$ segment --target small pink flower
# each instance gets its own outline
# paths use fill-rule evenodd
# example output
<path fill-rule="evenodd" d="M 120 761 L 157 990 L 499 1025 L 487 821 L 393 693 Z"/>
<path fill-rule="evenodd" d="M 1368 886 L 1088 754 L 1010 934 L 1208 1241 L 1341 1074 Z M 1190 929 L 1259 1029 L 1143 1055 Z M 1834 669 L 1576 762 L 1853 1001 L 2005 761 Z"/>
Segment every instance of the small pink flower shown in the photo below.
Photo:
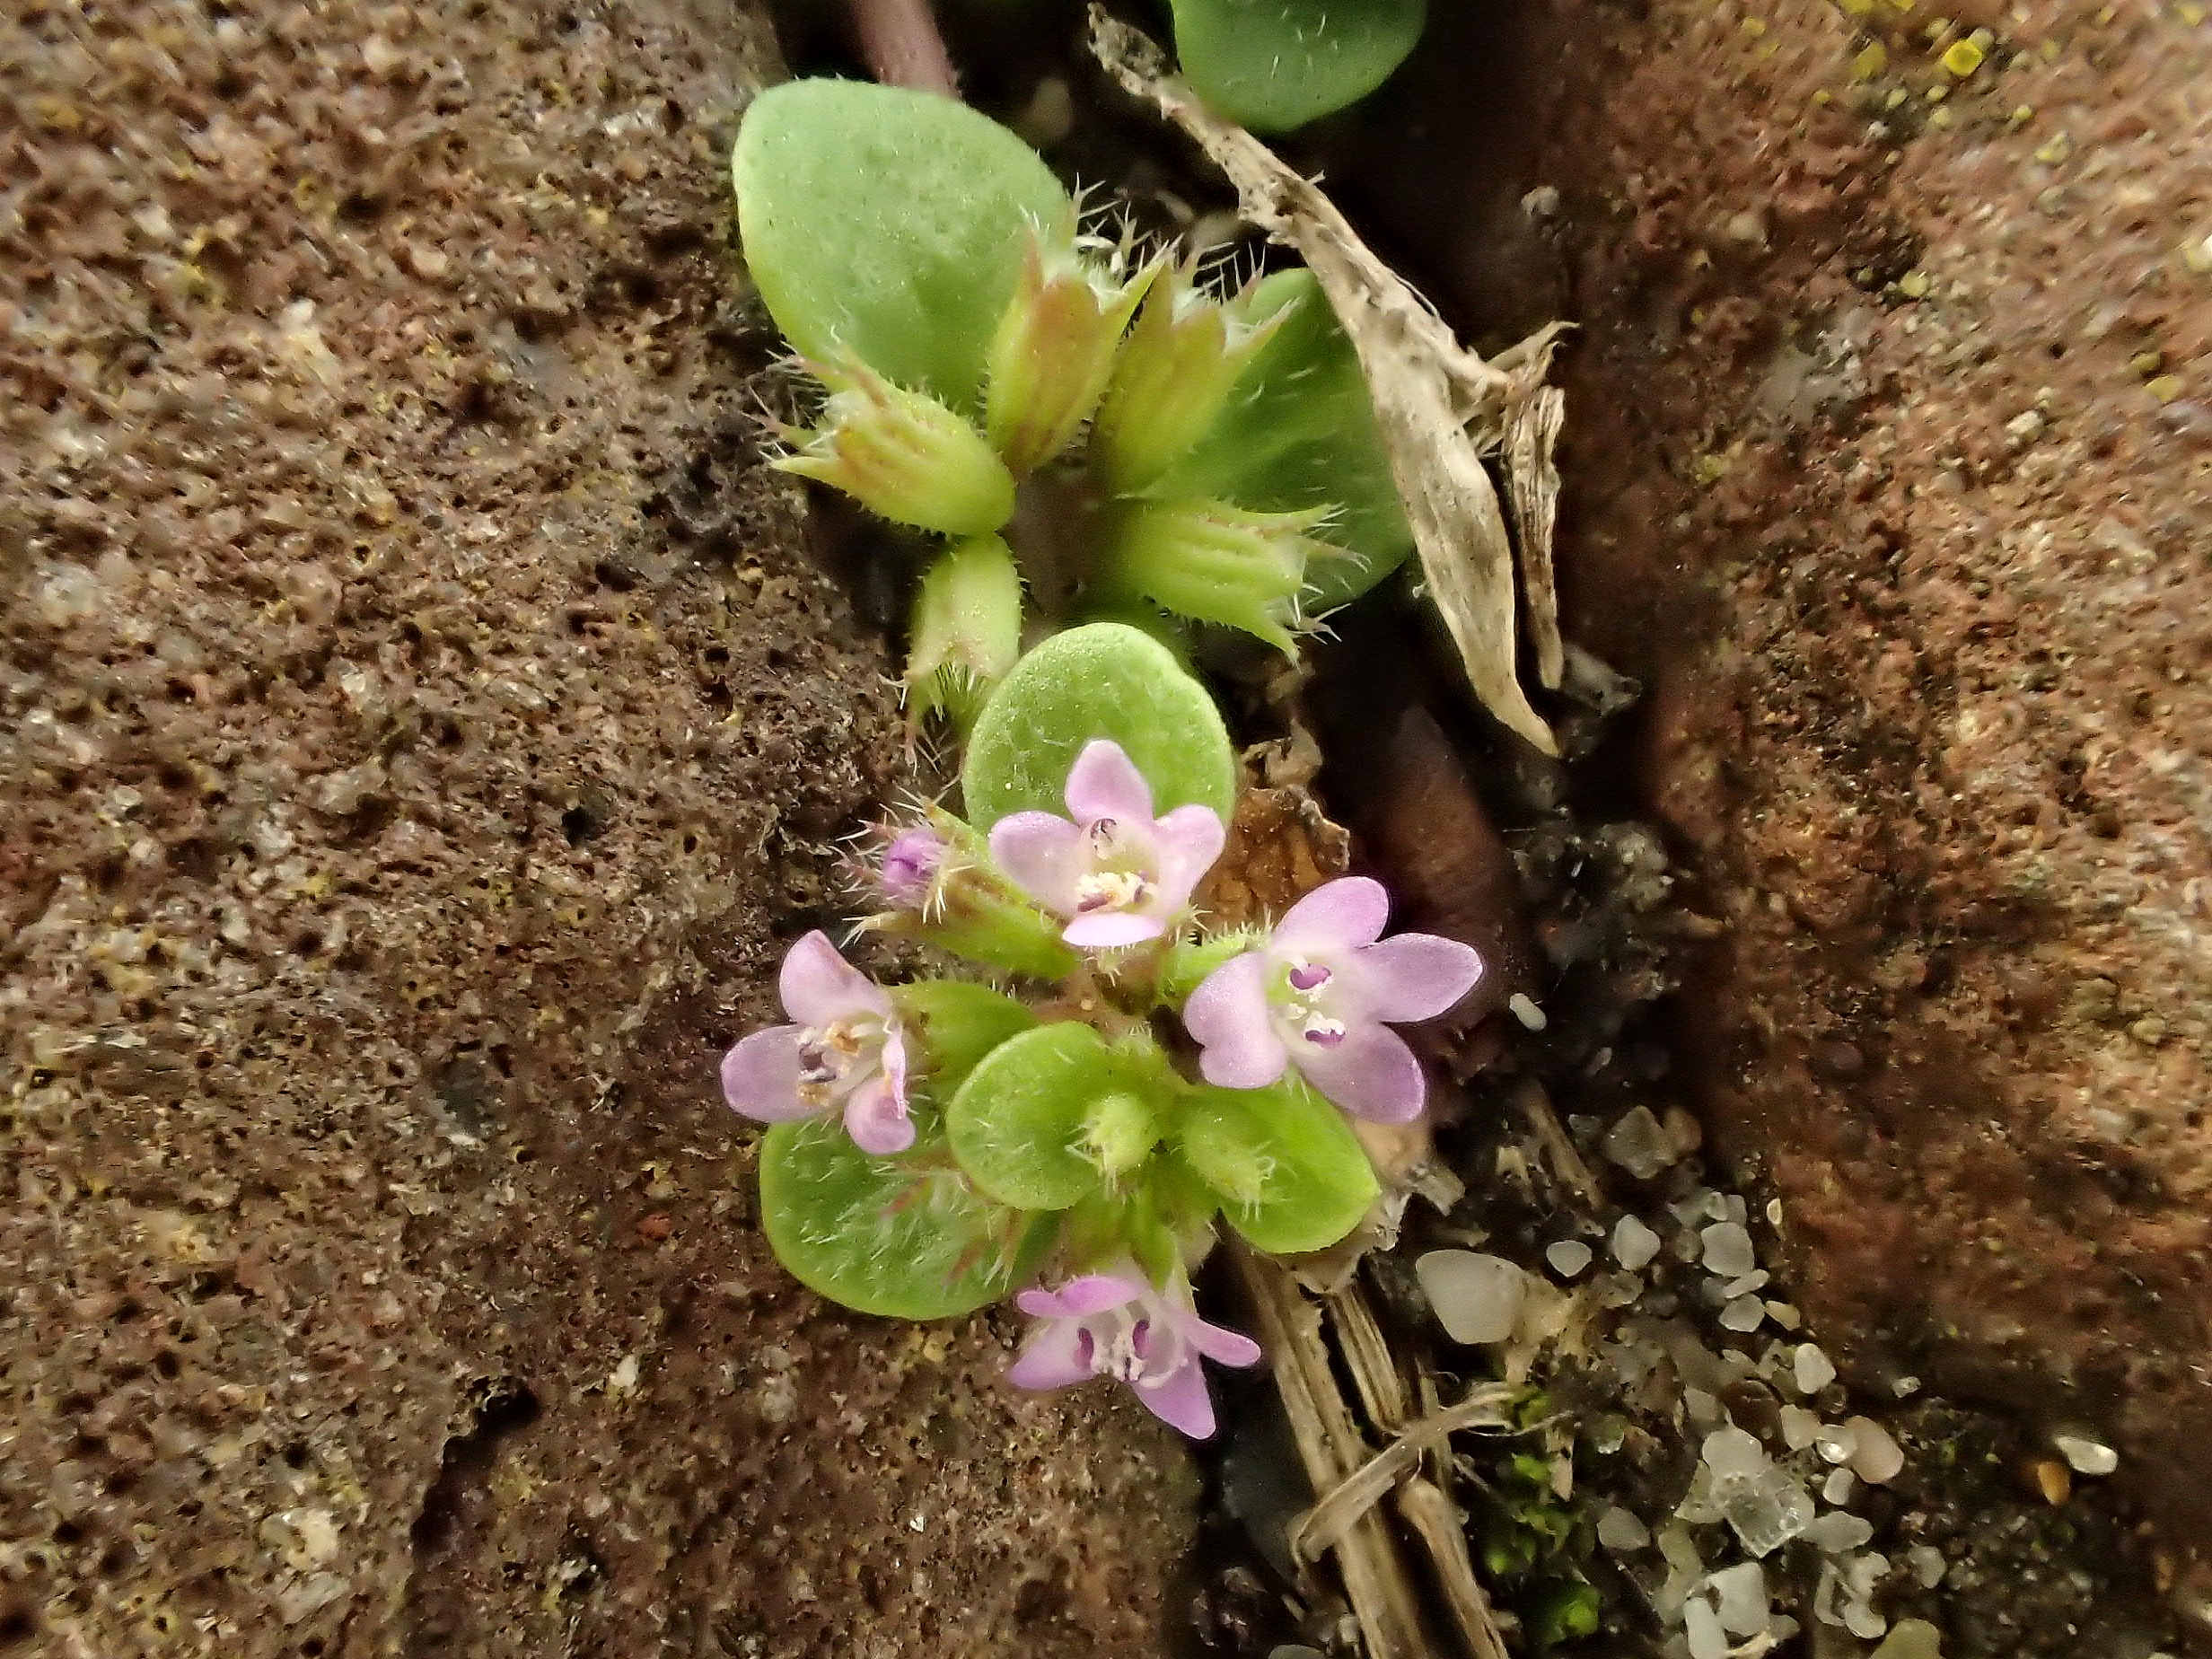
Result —
<path fill-rule="evenodd" d="M 1105 1374 L 1128 1384 L 1148 1410 L 1193 1439 L 1209 1438 L 1216 1430 L 1215 1410 L 1201 1367 L 1201 1357 L 1240 1367 L 1257 1364 L 1262 1351 L 1249 1337 L 1204 1321 L 1188 1304 L 1150 1286 L 1133 1266 L 1077 1277 L 1054 1291 L 1032 1288 L 1017 1295 L 1016 1306 L 1043 1322 L 1031 1335 L 1008 1373 L 1009 1381 L 1024 1389 L 1054 1390 Z"/>
<path fill-rule="evenodd" d="M 896 909 L 920 912 L 927 908 L 938 872 L 948 851 L 945 842 L 934 830 L 920 825 L 901 831 L 885 846 L 877 868 L 877 885 L 884 900 Z"/>
<path fill-rule="evenodd" d="M 846 1128 L 860 1149 L 879 1157 L 906 1150 L 916 1137 L 908 1115 L 905 1037 L 892 1004 L 884 990 L 847 963 L 819 929 L 796 941 L 784 960 L 778 990 L 786 1012 L 795 1022 L 748 1035 L 725 1055 L 720 1067 L 726 1103 L 742 1115 L 772 1124 L 841 1110 Z"/>
<path fill-rule="evenodd" d="M 1099 950 L 1135 944 L 1162 935 L 1187 905 L 1193 889 L 1221 852 L 1226 835 L 1219 814 L 1203 805 L 1187 803 L 1154 819 L 1151 786 L 1120 747 L 1108 739 L 1087 743 L 1072 767 L 1064 793 L 1070 819 L 1036 811 L 1010 814 L 991 829 L 991 856 L 1015 884 L 1048 910 L 1068 919 L 1062 938 L 1080 949 Z"/>
<path fill-rule="evenodd" d="M 1293 906 L 1263 945 L 1224 962 L 1197 987 L 1181 1014 L 1186 1029 L 1201 1044 L 1200 1070 L 1207 1081 L 1231 1089 L 1266 1087 L 1293 1066 L 1321 1093 L 1353 1116 L 1381 1122 L 1409 1122 L 1423 1110 L 1426 1084 L 1418 1058 L 1389 1024 L 1429 1019 L 1448 1010 L 1471 989 L 1485 970 L 1479 953 L 1460 942 L 1418 933 L 1382 939 L 1389 897 L 1381 883 L 1361 877 L 1326 882 Z"/>

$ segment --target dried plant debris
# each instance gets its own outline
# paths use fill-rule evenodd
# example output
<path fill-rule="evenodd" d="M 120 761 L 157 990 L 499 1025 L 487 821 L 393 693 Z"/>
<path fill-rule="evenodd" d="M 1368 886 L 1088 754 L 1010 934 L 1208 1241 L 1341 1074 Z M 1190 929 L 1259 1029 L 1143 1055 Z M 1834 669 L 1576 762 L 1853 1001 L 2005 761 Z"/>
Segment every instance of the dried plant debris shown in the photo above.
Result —
<path fill-rule="evenodd" d="M 1462 347 L 1433 309 L 1366 248 L 1328 198 L 1248 133 L 1211 112 L 1167 75 L 1163 55 L 1146 36 L 1093 7 L 1093 52 L 1126 89 L 1155 106 L 1200 146 L 1236 189 L 1243 218 L 1304 256 L 1357 351 L 1416 542 L 1427 591 L 1451 633 L 1478 699 L 1508 727 L 1547 755 L 1558 752 L 1550 729 L 1531 704 L 1516 676 L 1514 557 L 1503 507 L 1483 456 L 1505 447 L 1509 485 L 1524 540 L 1523 568 L 1537 639 L 1540 672 L 1549 686 L 1558 684 L 1562 663 L 1550 580 L 1549 534 L 1558 482 L 1549 458 L 1560 413 L 1560 394 L 1541 384 L 1559 325 L 1552 324 L 1489 363 Z"/>

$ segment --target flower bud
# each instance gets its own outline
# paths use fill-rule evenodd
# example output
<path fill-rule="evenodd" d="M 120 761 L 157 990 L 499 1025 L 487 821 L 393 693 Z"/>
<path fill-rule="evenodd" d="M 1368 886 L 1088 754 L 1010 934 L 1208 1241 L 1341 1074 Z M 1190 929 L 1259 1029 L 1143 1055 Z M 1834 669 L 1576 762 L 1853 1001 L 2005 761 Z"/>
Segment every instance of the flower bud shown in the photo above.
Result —
<path fill-rule="evenodd" d="M 900 832 L 885 846 L 876 866 L 876 884 L 883 900 L 894 908 L 919 912 L 927 908 L 937 873 L 948 849 L 943 839 L 933 830 L 918 826 Z"/>
<path fill-rule="evenodd" d="M 1035 906 L 991 865 L 982 837 L 954 815 L 935 807 L 927 809 L 927 826 L 903 831 L 887 848 L 877 879 L 892 908 L 864 919 L 864 929 L 926 943 L 994 970 L 1058 980 L 1073 972 L 1082 959 L 1059 938 L 1061 923 Z M 900 891 L 893 894 L 891 862 L 895 850 L 917 851 L 922 836 L 933 838 L 937 847 L 926 874 L 901 867 Z"/>
<path fill-rule="evenodd" d="M 1156 481 L 1205 434 L 1219 415 L 1235 382 L 1281 321 L 1283 311 L 1257 324 L 1246 320 L 1237 303 L 1211 300 L 1181 271 L 1153 284 L 1117 361 L 1093 426 L 1093 446 L 1112 490 L 1131 493 Z"/>
<path fill-rule="evenodd" d="M 907 676 L 911 719 L 917 724 L 941 712 L 963 729 L 973 719 L 988 690 L 1013 667 L 1019 655 L 1023 599 L 1022 581 L 1011 550 L 997 535 L 980 535 L 956 544 L 939 555 L 919 583 L 911 619 L 911 643 Z"/>
<path fill-rule="evenodd" d="M 1296 603 L 1310 554 L 1339 552 L 1304 534 L 1328 515 L 1327 508 L 1279 514 L 1249 512 L 1215 501 L 1137 502 L 1125 505 L 1110 540 L 1100 586 L 1108 598 L 1140 597 L 1168 611 L 1242 629 L 1291 654 L 1295 649 L 1290 625 L 1297 620 Z"/>
<path fill-rule="evenodd" d="M 1107 1094 L 1093 1104 L 1085 1117 L 1084 1133 L 1088 1156 L 1094 1166 L 1110 1180 L 1138 1168 L 1149 1156 L 1161 1139 L 1161 1126 L 1152 1107 L 1137 1094 L 1124 1091 Z"/>
<path fill-rule="evenodd" d="M 821 424 L 811 431 L 786 429 L 797 452 L 770 462 L 774 469 L 832 485 L 886 519 L 952 536 L 979 535 L 997 529 L 1013 514 L 1014 480 L 989 445 L 963 418 L 929 397 L 897 387 L 849 354 L 837 366 L 810 365 L 810 370 L 830 392 Z"/>
<path fill-rule="evenodd" d="M 1111 268 L 1077 255 L 1071 243 L 1048 248 L 1033 235 L 1014 295 L 988 351 L 985 423 L 990 441 L 1017 476 L 1058 455 L 1097 407 L 1106 387 L 1123 330 L 1162 268 L 1155 260 L 1119 285 Z"/>

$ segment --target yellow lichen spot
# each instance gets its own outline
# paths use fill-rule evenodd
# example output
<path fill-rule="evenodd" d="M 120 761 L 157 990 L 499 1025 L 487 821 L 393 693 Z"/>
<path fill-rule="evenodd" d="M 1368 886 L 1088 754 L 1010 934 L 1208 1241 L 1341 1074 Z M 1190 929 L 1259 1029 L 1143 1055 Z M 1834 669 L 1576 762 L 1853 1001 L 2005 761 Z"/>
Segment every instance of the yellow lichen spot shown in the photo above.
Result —
<path fill-rule="evenodd" d="M 1692 470 L 1694 480 L 1700 487 L 1709 487 L 1725 475 L 1729 467 L 1729 458 L 1724 454 L 1708 452 L 1697 458 Z"/>
<path fill-rule="evenodd" d="M 2185 0 L 2176 7 L 2176 14 L 2190 27 L 2201 26 L 2208 14 L 2206 8 L 2191 0 Z"/>
<path fill-rule="evenodd" d="M 2073 152 L 2073 145 L 2069 136 L 2062 131 L 2047 141 L 2033 152 L 2034 160 L 2046 165 L 2057 166 L 2068 159 Z"/>
<path fill-rule="evenodd" d="M 2130 367 L 2139 375 L 2146 379 L 2158 375 L 2164 367 L 2164 352 L 2154 349 L 2146 349 L 2134 355 L 2130 359 Z"/>
<path fill-rule="evenodd" d="M 2061 47 L 2056 40 L 2045 40 L 2039 48 L 2040 55 L 2048 62 L 2056 62 L 2061 55 Z"/>
<path fill-rule="evenodd" d="M 2200 275 L 2212 274 L 2212 236 L 2183 244 L 2180 251 L 2181 260 L 2185 267 L 2192 272 Z"/>
<path fill-rule="evenodd" d="M 1865 47 L 1854 58 L 1851 66 L 1852 78 L 1856 81 L 1865 81 L 1872 79 L 1883 72 L 1888 65 L 1887 48 L 1878 40 Z"/>
<path fill-rule="evenodd" d="M 1918 299 L 1926 297 L 1931 290 L 1932 280 L 1925 271 L 1915 269 L 1907 272 L 1899 279 L 1896 285 L 1900 293 L 1909 298 Z"/>
<path fill-rule="evenodd" d="M 1904 88 L 1893 88 L 1889 92 L 1883 101 L 1883 109 L 1888 110 L 1895 110 L 1905 102 L 1909 95 Z"/>
<path fill-rule="evenodd" d="M 1954 77 L 1963 79 L 1971 75 L 1981 66 L 1987 56 L 1984 48 L 1971 38 L 1953 42 L 1944 52 L 1941 60 L 1943 67 Z"/>
<path fill-rule="evenodd" d="M 1826 89 L 1819 89 L 1812 94 L 1810 101 L 1815 105 L 1825 107 L 1832 102 L 1832 95 Z"/>
<path fill-rule="evenodd" d="M 1948 85 L 1939 83 L 1929 87 L 1924 92 L 1924 99 L 1930 103 L 1941 103 L 1947 98 L 1951 90 Z"/>
<path fill-rule="evenodd" d="M 2170 374 L 2162 374 L 2146 382 L 2146 390 L 2161 404 L 2172 403 L 2181 396 L 2185 389 L 2181 377 Z"/>
<path fill-rule="evenodd" d="M 2014 107 L 2008 117 L 2008 125 L 2014 129 L 2023 126 L 2033 118 L 2034 111 L 2032 106 L 2023 103 Z"/>
<path fill-rule="evenodd" d="M 1954 123 L 1953 112 L 1949 108 L 1939 108 L 1931 112 L 1928 118 L 1928 126 L 1933 128 L 1950 128 Z"/>
<path fill-rule="evenodd" d="M 1740 27 L 1746 35 L 1756 40 L 1766 33 L 1768 25 L 1761 18 L 1747 17 L 1741 20 Z"/>
<path fill-rule="evenodd" d="M 1839 0 L 1840 8 L 1847 15 L 1856 18 L 1869 16 L 1874 10 L 1874 0 Z"/>

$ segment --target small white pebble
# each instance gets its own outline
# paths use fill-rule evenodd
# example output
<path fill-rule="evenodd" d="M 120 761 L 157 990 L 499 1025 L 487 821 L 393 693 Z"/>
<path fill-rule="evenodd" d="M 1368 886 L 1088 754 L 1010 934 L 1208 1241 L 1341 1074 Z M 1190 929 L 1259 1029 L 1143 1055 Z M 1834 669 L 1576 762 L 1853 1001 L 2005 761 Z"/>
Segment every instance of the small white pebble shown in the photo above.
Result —
<path fill-rule="evenodd" d="M 1802 1314 L 1795 1305 L 1781 1301 L 1769 1301 L 1765 1304 L 1769 1316 L 1778 1327 L 1786 1331 L 1795 1331 L 1802 1324 Z"/>
<path fill-rule="evenodd" d="M 1506 1341 L 1512 1336 L 1526 1294 L 1527 1277 L 1517 1265 L 1499 1257 L 1457 1250 L 1430 1251 L 1416 1260 L 1416 1277 L 1446 1334 L 1456 1342 L 1470 1346 Z"/>
<path fill-rule="evenodd" d="M 1856 1449 L 1856 1432 L 1847 1424 L 1825 1426 L 1814 1442 L 1814 1449 L 1822 1461 L 1832 1465 L 1843 1465 L 1849 1462 Z"/>
<path fill-rule="evenodd" d="M 1742 1224 L 1725 1220 L 1707 1226 L 1700 1231 L 1703 1266 L 1716 1276 L 1731 1279 L 1747 1275 L 1757 1268 L 1756 1257 L 1751 1235 Z"/>
<path fill-rule="evenodd" d="M 1762 1289 L 1771 1277 L 1766 1270 L 1759 1269 L 1730 1281 L 1724 1286 L 1724 1294 L 1730 1298 L 1740 1297 Z"/>
<path fill-rule="evenodd" d="M 1813 1444 L 1822 1426 L 1817 1413 L 1801 1406 L 1785 1404 L 1781 1407 L 1779 1416 L 1786 1445 L 1792 1451 L 1801 1451 Z"/>
<path fill-rule="evenodd" d="M 1617 1505 L 1609 1508 L 1601 1515 L 1597 1529 L 1598 1540 L 1607 1549 L 1619 1552 L 1644 1549 L 1650 1541 L 1650 1532 L 1645 1523 L 1630 1511 Z"/>
<path fill-rule="evenodd" d="M 1729 1634 L 1743 1638 L 1756 1635 L 1766 1629 L 1770 1614 L 1764 1569 L 1756 1561 L 1742 1563 L 1714 1573 L 1708 1582 L 1717 1600 L 1717 1615 Z"/>
<path fill-rule="evenodd" d="M 1856 1478 L 1849 1468 L 1837 1468 L 1830 1471 L 1822 1485 L 1821 1495 L 1824 1501 L 1832 1505 L 1842 1505 L 1848 1504 L 1856 1483 Z"/>
<path fill-rule="evenodd" d="M 1691 1597 L 1683 1606 L 1684 1628 L 1690 1659 L 1725 1659 L 1730 1646 L 1717 1613 L 1705 1597 Z"/>
<path fill-rule="evenodd" d="M 1685 1386 L 1682 1391 L 1684 1408 L 1693 1425 L 1702 1428 L 1724 1423 L 1727 1418 L 1716 1395 L 1694 1386 Z"/>
<path fill-rule="evenodd" d="M 2115 1472 L 2119 1463 L 2118 1452 L 2108 1446 L 2085 1437 L 2069 1435 L 2059 1435 L 2053 1437 L 2052 1444 L 2074 1471 L 2085 1476 L 2105 1476 Z"/>
<path fill-rule="evenodd" d="M 1817 1345 L 1807 1343 L 1798 1346 L 1793 1363 L 1794 1379 L 1799 1393 L 1808 1396 L 1816 1394 L 1835 1379 L 1837 1373 L 1833 1364 Z"/>
<path fill-rule="evenodd" d="M 1839 1555 L 1856 1549 L 1873 1537 L 1873 1525 L 1863 1517 L 1840 1509 L 1836 1509 L 1821 1515 L 1805 1528 L 1802 1535 L 1823 1553 Z"/>
<path fill-rule="evenodd" d="M 1537 1004 L 1525 994 L 1516 992 L 1508 999 L 1507 1007 L 1516 1020 L 1526 1029 L 1532 1031 L 1541 1031 L 1548 1026 L 1548 1018 Z"/>
<path fill-rule="evenodd" d="M 1908 1619 L 1898 1621 L 1883 1642 L 1874 1652 L 1870 1659 L 1942 1659 L 1941 1646 L 1942 1634 L 1938 1627 L 1921 1620 Z"/>
<path fill-rule="evenodd" d="M 1711 1467 L 1716 1478 L 1755 1478 L 1769 1466 L 1769 1457 L 1757 1437 L 1747 1431 L 1732 1426 L 1706 1435 L 1701 1447 L 1702 1461 Z"/>
<path fill-rule="evenodd" d="M 1906 1551 L 1906 1561 L 1923 1588 L 1933 1588 L 1941 1583 L 1947 1571 L 1947 1564 L 1939 1550 L 1929 1545 L 1917 1545 Z"/>
<path fill-rule="evenodd" d="M 1624 1215 L 1616 1224 L 1611 1235 L 1611 1252 L 1620 1267 L 1631 1272 L 1639 1270 L 1649 1264 L 1658 1254 L 1662 1242 L 1660 1235 L 1634 1215 Z"/>
<path fill-rule="evenodd" d="M 1769 1199 L 1764 1207 L 1765 1217 L 1770 1225 L 1778 1229 L 1783 1225 L 1784 1213 L 1783 1201 L 1778 1198 Z"/>
<path fill-rule="evenodd" d="M 1719 1312 L 1719 1322 L 1725 1329 L 1738 1332 L 1748 1332 L 1757 1330 L 1766 1317 L 1765 1306 L 1756 1295 L 1742 1295 L 1728 1301 Z"/>
<path fill-rule="evenodd" d="M 1892 1384 L 1893 1393 L 1900 1399 L 1907 1398 L 1918 1391 L 1922 1381 L 1917 1376 L 1908 1375 L 1896 1378 Z"/>
<path fill-rule="evenodd" d="M 1892 1435 L 1879 1424 L 1861 1415 L 1848 1418 L 1845 1426 L 1855 1434 L 1855 1448 L 1849 1461 L 1850 1469 L 1861 1479 L 1873 1485 L 1885 1485 L 1901 1472 L 1905 1460 L 1903 1451 Z"/>
<path fill-rule="evenodd" d="M 1547 1262 L 1562 1278 L 1574 1279 L 1590 1265 L 1593 1256 L 1591 1247 L 1580 1240 L 1558 1240 L 1547 1247 L 1545 1253 Z"/>

